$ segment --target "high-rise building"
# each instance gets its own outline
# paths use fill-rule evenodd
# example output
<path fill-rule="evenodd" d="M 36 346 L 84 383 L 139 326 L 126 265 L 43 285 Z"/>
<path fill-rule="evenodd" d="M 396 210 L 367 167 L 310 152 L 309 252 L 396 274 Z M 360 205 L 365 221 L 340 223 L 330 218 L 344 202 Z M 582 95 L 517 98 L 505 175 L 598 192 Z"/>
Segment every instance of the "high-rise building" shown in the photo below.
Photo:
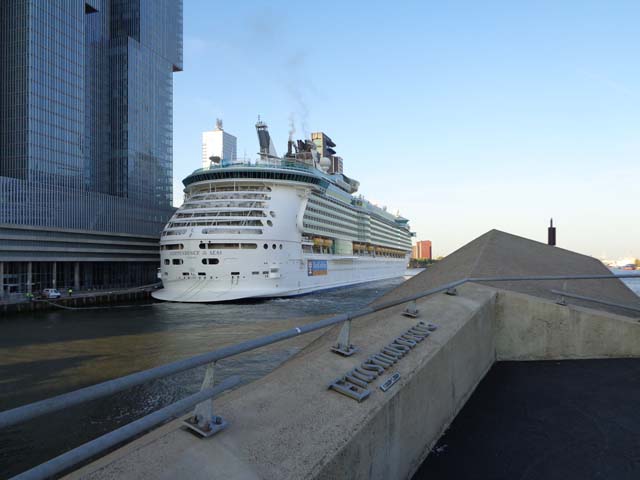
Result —
<path fill-rule="evenodd" d="M 423 241 L 417 241 L 416 244 L 412 248 L 412 258 L 417 259 L 427 259 L 432 260 L 432 242 L 429 240 L 425 240 Z"/>
<path fill-rule="evenodd" d="M 332 174 L 337 173 L 343 173 L 343 161 L 342 157 L 336 155 L 334 148 L 336 145 L 324 132 L 313 132 L 311 135 L 312 140 L 316 146 L 318 152 L 321 158 L 328 158 L 331 162 L 329 166 L 328 173 Z"/>
<path fill-rule="evenodd" d="M 236 137 L 224 131 L 221 119 L 217 119 L 215 129 L 211 131 L 206 131 L 202 133 L 202 164 L 203 168 L 208 168 L 212 162 L 212 157 L 223 163 L 227 163 L 231 162 L 237 158 L 237 141 Z"/>
<path fill-rule="evenodd" d="M 159 260 L 158 237 L 172 210 L 172 72 L 182 71 L 182 0 L 1 0 L 0 5 L 0 287 L 0 293 L 32 291 L 48 287 L 92 288 L 126 286 L 153 281 Z"/>

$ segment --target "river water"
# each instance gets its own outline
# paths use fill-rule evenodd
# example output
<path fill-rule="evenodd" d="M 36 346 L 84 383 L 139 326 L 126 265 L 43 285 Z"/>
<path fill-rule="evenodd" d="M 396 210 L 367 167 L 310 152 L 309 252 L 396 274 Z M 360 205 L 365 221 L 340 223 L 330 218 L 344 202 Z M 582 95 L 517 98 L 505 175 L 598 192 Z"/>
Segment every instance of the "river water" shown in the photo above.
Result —
<path fill-rule="evenodd" d="M 66 310 L 22 314 L 0 320 L 0 411 L 124 375 L 309 322 L 324 316 L 358 309 L 401 283 L 404 279 L 396 279 L 291 298 L 221 304 L 197 304 L 151 303 L 117 307 L 70 311 Z M 199 390 L 205 367 L 139 386 L 105 399 L 95 401 L 25 423 L 0 432 L 0 478 L 6 478 Z M 219 380 L 238 373 L 247 382 L 266 374 L 323 332 L 318 332 L 267 347 L 219 362 L 216 375 Z M 640 296 L 640 279 L 626 279 L 626 283 Z"/>

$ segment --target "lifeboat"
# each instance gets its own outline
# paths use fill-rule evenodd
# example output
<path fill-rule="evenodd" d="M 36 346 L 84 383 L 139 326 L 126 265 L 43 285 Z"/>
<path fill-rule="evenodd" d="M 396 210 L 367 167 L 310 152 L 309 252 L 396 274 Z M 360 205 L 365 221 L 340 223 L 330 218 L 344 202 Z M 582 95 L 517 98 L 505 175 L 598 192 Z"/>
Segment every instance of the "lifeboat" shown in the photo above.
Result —
<path fill-rule="evenodd" d="M 314 246 L 318 246 L 319 247 L 323 246 L 323 239 L 318 237 L 314 237 L 313 240 L 313 242 Z"/>
<path fill-rule="evenodd" d="M 324 247 L 331 247 L 333 244 L 333 240 L 329 239 L 325 239 L 323 242 Z"/>

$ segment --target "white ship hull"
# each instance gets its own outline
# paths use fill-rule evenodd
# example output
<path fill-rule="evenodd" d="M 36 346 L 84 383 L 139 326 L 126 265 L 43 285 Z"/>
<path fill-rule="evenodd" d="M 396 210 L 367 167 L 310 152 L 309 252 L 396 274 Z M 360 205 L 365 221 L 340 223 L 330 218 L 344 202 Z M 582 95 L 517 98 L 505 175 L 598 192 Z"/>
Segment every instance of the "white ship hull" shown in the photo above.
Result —
<path fill-rule="evenodd" d="M 334 255 L 314 255 L 296 259 L 286 258 L 287 254 L 283 251 L 282 258 L 272 257 L 269 268 L 265 266 L 263 258 L 243 258 L 241 263 L 232 261 L 227 267 L 218 268 L 206 275 L 191 275 L 180 280 L 165 282 L 164 288 L 153 293 L 153 297 L 160 300 L 182 302 L 197 302 L 201 303 L 229 301 L 247 298 L 285 297 L 305 294 L 320 290 L 347 286 L 361 283 L 400 277 L 405 273 L 407 263 L 406 259 L 381 259 L 351 256 L 338 258 Z M 192 265 L 202 271 L 200 258 L 185 258 L 184 266 L 188 268 Z M 326 262 L 326 274 L 312 274 L 311 269 Z M 241 275 L 232 275 L 235 271 Z M 270 271 L 277 268 L 277 272 Z"/>

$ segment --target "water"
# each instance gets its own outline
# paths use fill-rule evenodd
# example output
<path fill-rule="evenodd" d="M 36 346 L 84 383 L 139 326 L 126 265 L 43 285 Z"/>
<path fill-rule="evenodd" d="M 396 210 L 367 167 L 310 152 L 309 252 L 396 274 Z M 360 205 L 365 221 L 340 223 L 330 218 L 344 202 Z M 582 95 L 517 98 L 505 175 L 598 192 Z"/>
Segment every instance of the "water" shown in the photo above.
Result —
<path fill-rule="evenodd" d="M 622 279 L 624 283 L 626 283 L 628 287 L 636 293 L 636 294 L 640 295 L 640 278 L 636 279 L 632 279 L 628 278 L 626 279 Z M 622 271 L 622 274 L 623 273 L 637 273 L 640 277 L 640 272 L 634 272 Z M 616 274 L 620 273 L 621 271 L 617 270 L 613 270 Z"/>
<path fill-rule="evenodd" d="M 404 279 L 394 279 L 291 298 L 223 304 L 188 304 L 166 303 L 139 304 L 126 307 L 69 311 L 63 310 L 18 315 L 0 320 L 0 411 L 124 375 L 309 322 L 324 316 L 359 309 L 401 283 Z M 25 470 L 198 390 L 203 377 L 204 366 L 140 386 L 104 399 L 98 400 L 0 431 L 0 478 L 5 478 Z M 323 332 L 317 332 L 218 362 L 216 373 L 218 380 L 238 373 L 245 382 L 263 376 Z"/>

